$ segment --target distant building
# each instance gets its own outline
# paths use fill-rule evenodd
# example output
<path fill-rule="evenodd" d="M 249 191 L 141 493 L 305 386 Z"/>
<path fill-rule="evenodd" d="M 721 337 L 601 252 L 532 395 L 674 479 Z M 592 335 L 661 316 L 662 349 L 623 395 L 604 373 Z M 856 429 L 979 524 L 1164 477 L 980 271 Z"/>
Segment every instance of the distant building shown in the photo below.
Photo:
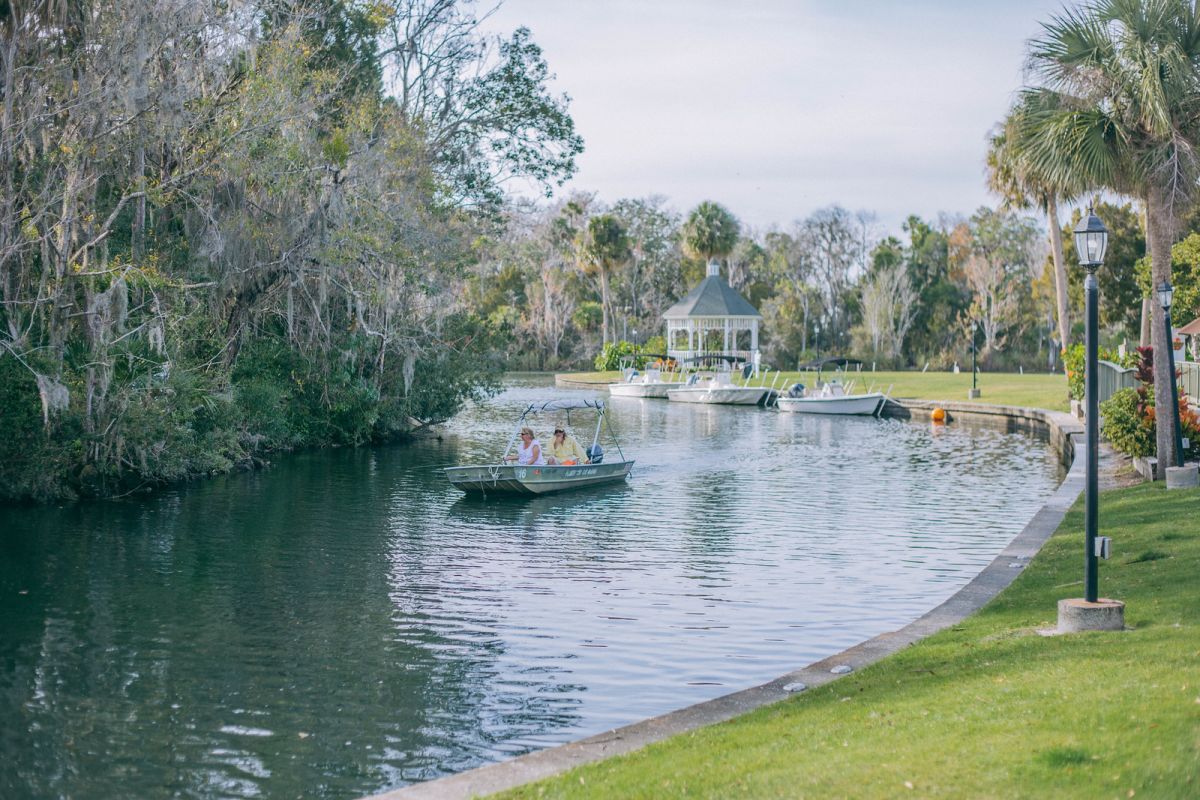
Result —
<path fill-rule="evenodd" d="M 762 315 L 721 277 L 719 264 L 712 259 L 707 266 L 707 275 L 688 295 L 665 311 L 662 316 L 666 324 L 667 353 L 673 358 L 680 359 L 712 354 L 731 355 L 750 361 L 758 347 L 758 330 Z"/>

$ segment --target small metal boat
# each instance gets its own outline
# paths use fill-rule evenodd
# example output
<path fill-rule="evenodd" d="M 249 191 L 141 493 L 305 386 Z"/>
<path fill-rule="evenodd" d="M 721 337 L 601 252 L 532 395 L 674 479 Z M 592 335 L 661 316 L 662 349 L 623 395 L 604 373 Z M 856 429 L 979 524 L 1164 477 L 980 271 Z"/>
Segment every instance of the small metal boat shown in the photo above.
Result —
<path fill-rule="evenodd" d="M 655 398 L 667 399 L 669 390 L 680 385 L 681 376 L 670 368 L 665 373 L 662 366 L 673 362 L 665 355 L 649 354 L 642 357 L 654 360 L 641 371 L 635 368 L 631 358 L 622 364 L 623 381 L 608 384 L 610 395 L 614 397 Z"/>
<path fill-rule="evenodd" d="M 759 405 L 769 393 L 765 386 L 738 385 L 732 381 L 732 368 L 736 361 L 735 357 L 725 356 L 701 356 L 688 361 L 712 364 L 713 368 L 692 373 L 682 384 L 668 390 L 667 394 L 669 401 L 678 402 L 712 404 Z"/>
<path fill-rule="evenodd" d="M 498 463 L 449 467 L 444 472 L 452 486 L 470 494 L 501 494 L 530 496 L 625 481 L 635 461 L 625 459 L 607 418 L 603 401 L 591 399 L 566 398 L 538 402 L 528 405 L 518 419 L 514 433 Z M 587 450 L 590 463 L 559 465 L 524 465 L 508 463 L 507 458 L 516 441 L 517 434 L 530 415 L 560 411 L 570 412 L 577 409 L 594 409 L 597 413 L 597 423 L 592 444 Z M 602 426 L 607 426 L 620 458 L 616 461 L 606 461 L 599 439 Z"/>

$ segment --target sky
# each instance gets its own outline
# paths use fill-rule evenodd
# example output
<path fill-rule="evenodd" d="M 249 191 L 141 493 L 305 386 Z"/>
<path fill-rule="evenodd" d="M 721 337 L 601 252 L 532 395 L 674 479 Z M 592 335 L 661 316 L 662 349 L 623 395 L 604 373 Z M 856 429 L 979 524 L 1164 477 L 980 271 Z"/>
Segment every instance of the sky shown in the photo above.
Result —
<path fill-rule="evenodd" d="M 965 215 L 997 199 L 988 195 L 983 174 L 987 134 L 1003 116 L 1021 85 L 1026 44 L 1062 6 L 1061 0 L 513 0 L 507 0 L 484 22 L 484 31 L 503 34 L 523 25 L 530 28 L 556 78 L 551 87 L 570 96 L 570 112 L 587 147 L 566 190 L 595 191 L 603 202 L 658 194 L 683 213 L 705 199 L 721 202 L 751 227 L 785 226 L 831 204 L 875 212 L 884 231 L 897 234 L 909 213 L 935 219 L 939 212 Z"/>

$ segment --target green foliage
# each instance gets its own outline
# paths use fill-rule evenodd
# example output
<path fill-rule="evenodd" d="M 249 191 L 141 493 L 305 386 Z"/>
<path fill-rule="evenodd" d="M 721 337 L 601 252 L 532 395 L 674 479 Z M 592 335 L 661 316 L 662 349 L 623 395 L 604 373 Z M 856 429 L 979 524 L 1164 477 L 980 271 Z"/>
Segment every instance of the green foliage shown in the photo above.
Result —
<path fill-rule="evenodd" d="M 1136 389 L 1126 388 L 1117 392 L 1101 405 L 1104 435 L 1120 452 L 1137 457 L 1144 457 L 1154 455 L 1156 448 L 1154 422 L 1141 412 L 1141 399 Z"/>
<path fill-rule="evenodd" d="M 738 240 L 740 225 L 735 216 L 723 206 L 711 201 L 703 201 L 690 213 L 682 231 L 682 240 L 685 251 L 692 256 L 706 261 L 716 258 L 721 258 L 732 252 Z"/>
<path fill-rule="evenodd" d="M 621 360 L 626 357 L 635 356 L 643 351 L 641 347 L 624 340 L 604 344 L 602 351 L 594 358 L 594 366 L 596 370 L 603 371 L 617 370 L 621 368 Z M 634 357 L 633 366 L 640 369 L 644 366 L 647 359 Z"/>
<path fill-rule="evenodd" d="M 603 318 L 603 312 L 600 303 L 593 301 L 586 301 L 579 304 L 572 315 L 572 320 L 577 327 L 583 330 L 594 330 L 600 326 Z"/>
<path fill-rule="evenodd" d="M 1200 233 L 1193 233 L 1171 247 L 1172 270 L 1171 281 L 1174 291 L 1172 306 L 1172 322 L 1178 328 L 1200 315 Z M 1138 261 L 1136 267 L 1136 278 L 1141 291 L 1154 298 L 1150 259 L 1146 257 Z"/>

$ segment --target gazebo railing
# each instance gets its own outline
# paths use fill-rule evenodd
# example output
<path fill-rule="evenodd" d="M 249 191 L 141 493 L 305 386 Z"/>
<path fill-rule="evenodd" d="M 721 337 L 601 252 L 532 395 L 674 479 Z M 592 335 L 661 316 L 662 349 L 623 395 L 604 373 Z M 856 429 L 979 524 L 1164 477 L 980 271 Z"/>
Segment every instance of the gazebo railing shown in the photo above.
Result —
<path fill-rule="evenodd" d="M 752 362 L 753 356 L 752 351 L 746 350 L 720 350 L 708 349 L 702 350 L 674 349 L 668 348 L 667 352 L 668 356 L 678 361 L 683 361 L 687 359 L 708 356 L 732 356 L 748 363 Z"/>

